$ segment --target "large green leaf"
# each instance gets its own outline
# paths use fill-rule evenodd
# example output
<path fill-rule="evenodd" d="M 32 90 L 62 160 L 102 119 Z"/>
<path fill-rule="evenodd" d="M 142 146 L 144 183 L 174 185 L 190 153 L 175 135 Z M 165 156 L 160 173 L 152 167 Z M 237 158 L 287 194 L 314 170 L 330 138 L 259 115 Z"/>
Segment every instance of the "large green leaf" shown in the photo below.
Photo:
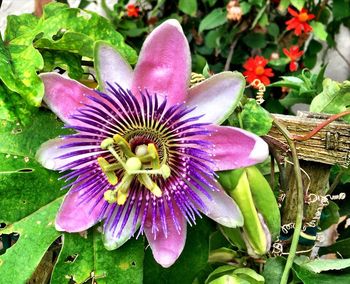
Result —
<path fill-rule="evenodd" d="M 57 232 L 53 226 L 56 213 L 62 200 L 62 196 L 65 192 L 59 190 L 63 183 L 57 180 L 59 174 L 42 168 L 34 159 L 36 150 L 41 143 L 62 133 L 62 123 L 57 121 L 54 115 L 46 111 L 39 111 L 32 119 L 31 127 L 24 128 L 18 123 L 11 123 L 5 120 L 1 121 L 0 138 L 0 198 L 1 202 L 0 221 L 6 224 L 5 228 L 0 234 L 19 233 L 19 239 L 15 245 L 7 249 L 4 255 L 0 256 L 0 274 L 4 283 L 25 283 L 31 276 L 48 248 L 61 233 Z"/>
<path fill-rule="evenodd" d="M 37 110 L 37 109 L 29 105 L 21 98 L 19 94 L 11 91 L 0 81 L 0 121 L 5 120 L 11 122 L 20 121 L 24 124 L 29 124 L 30 121 L 29 116 Z"/>
<path fill-rule="evenodd" d="M 186 243 L 184 250 L 174 265 L 169 268 L 165 269 L 155 262 L 150 249 L 146 250 L 144 265 L 144 284 L 158 283 L 177 284 L 177 283 L 188 284 L 192 283 L 199 272 L 206 267 L 209 251 L 209 236 L 213 229 L 212 223 L 206 218 L 204 219 L 198 219 L 196 224 L 193 228 L 189 227 L 188 228 Z"/>
<path fill-rule="evenodd" d="M 59 190 L 63 184 L 62 182 L 57 180 L 59 176 L 56 172 L 46 170 L 39 165 L 34 159 L 36 151 L 40 144 L 63 133 L 62 128 L 62 123 L 57 120 L 54 114 L 47 111 L 41 111 L 31 118 L 32 124 L 28 127 L 23 127 L 16 123 L 11 123 L 7 121 L 1 121 L 0 136 L 0 198 L 1 202 L 0 221 L 8 223 L 17 221 L 25 217 L 49 203 L 66 192 Z"/>
<path fill-rule="evenodd" d="M 19 234 L 19 239 L 12 247 L 6 250 L 5 254 L 0 256 L 0 267 L 1 283 L 25 283 L 30 277 L 48 248 L 53 242 L 53 241 L 59 237 L 61 233 L 56 231 L 54 227 L 54 219 L 57 211 L 62 200 L 62 198 L 58 198 L 27 217 L 11 225 L 0 231 L 0 233 L 10 234 L 14 232 Z"/>
<path fill-rule="evenodd" d="M 310 107 L 310 111 L 315 112 L 321 112 L 334 114 L 339 113 L 344 111 L 350 107 L 350 81 L 345 81 L 342 83 L 337 82 L 328 78 L 323 81 L 323 91 L 317 96 L 312 100 Z M 350 117 L 349 115 L 343 118 L 350 123 Z"/>
<path fill-rule="evenodd" d="M 20 94 L 27 103 L 33 106 L 39 106 L 44 92 L 44 86 L 40 79 L 37 75 L 36 71 L 43 68 L 43 60 L 39 51 L 35 49 L 30 42 L 27 46 L 25 42 L 12 43 L 14 42 L 3 42 L 0 37 L 0 78 L 8 88 L 12 91 Z"/>
<path fill-rule="evenodd" d="M 119 249 L 111 251 L 106 250 L 103 245 L 100 232 L 95 228 L 88 231 L 86 235 L 82 236 L 78 234 L 65 234 L 62 239 L 63 243 L 63 247 L 55 267 L 51 280 L 51 284 L 60 284 L 69 283 L 73 280 L 78 283 L 82 283 L 94 276 L 97 284 L 108 283 L 142 283 L 143 275 L 143 268 L 144 246 L 143 238 L 130 240 Z"/>
<path fill-rule="evenodd" d="M 125 44 L 123 36 L 115 31 L 114 27 L 107 19 L 92 12 L 86 12 L 82 10 L 70 8 L 66 5 L 59 3 L 52 3 L 45 6 L 43 18 L 38 19 L 32 15 L 26 14 L 18 16 L 9 16 L 7 28 L 5 34 L 5 41 L 0 40 L 0 79 L 11 92 L 1 92 L 0 101 L 1 117 L 11 117 L 11 112 L 7 111 L 17 105 L 12 102 L 18 101 L 15 93 L 19 94 L 27 105 L 39 107 L 44 93 L 44 86 L 37 73 L 44 69 L 44 59 L 38 50 L 53 50 L 66 52 L 64 61 L 61 52 L 53 58 L 54 64 L 50 64 L 46 59 L 45 71 L 51 71 L 47 67 L 66 67 L 72 77 L 77 79 L 82 75 L 81 67 L 76 65 L 76 59 L 82 56 L 93 57 L 93 51 L 94 43 L 98 40 L 104 40 L 111 44 L 132 64 L 136 62 L 137 58 L 136 52 L 132 48 Z M 78 57 L 74 58 L 71 54 L 67 59 L 68 53 L 75 53 Z"/>

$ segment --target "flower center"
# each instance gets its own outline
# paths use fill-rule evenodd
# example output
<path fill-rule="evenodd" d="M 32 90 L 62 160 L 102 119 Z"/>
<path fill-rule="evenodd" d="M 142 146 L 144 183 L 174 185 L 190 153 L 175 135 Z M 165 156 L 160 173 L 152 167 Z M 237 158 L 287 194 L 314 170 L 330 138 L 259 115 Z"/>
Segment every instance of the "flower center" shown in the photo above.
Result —
<path fill-rule="evenodd" d="M 308 19 L 308 14 L 304 12 L 305 13 L 300 13 L 298 17 L 299 21 L 302 22 L 306 22 Z"/>
<path fill-rule="evenodd" d="M 264 67 L 260 66 L 257 66 L 255 70 L 256 75 L 263 75 L 265 71 Z"/>
<path fill-rule="evenodd" d="M 171 172 L 170 167 L 164 163 L 160 163 L 159 155 L 157 150 L 155 144 L 148 140 L 149 144 L 138 144 L 132 148 L 128 142 L 123 137 L 117 134 L 111 138 L 107 138 L 101 142 L 101 148 L 109 151 L 116 160 L 116 163 L 110 164 L 105 158 L 101 157 L 97 158 L 98 163 L 111 185 L 115 186 L 114 189 L 107 190 L 104 194 L 105 200 L 110 203 L 116 203 L 119 205 L 123 205 L 126 201 L 129 194 L 130 185 L 135 178 L 151 192 L 157 197 L 162 197 L 162 192 L 157 184 L 152 180 L 151 175 L 161 175 L 165 180 L 169 177 Z M 120 169 L 124 172 L 121 181 L 119 181 L 115 171 Z"/>

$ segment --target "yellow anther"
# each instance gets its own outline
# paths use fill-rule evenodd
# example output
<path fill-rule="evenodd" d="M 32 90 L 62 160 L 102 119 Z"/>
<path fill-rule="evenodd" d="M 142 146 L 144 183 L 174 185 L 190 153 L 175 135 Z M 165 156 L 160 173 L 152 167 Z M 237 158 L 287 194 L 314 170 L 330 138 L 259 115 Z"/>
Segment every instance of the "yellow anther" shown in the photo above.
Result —
<path fill-rule="evenodd" d="M 135 155 L 131 150 L 131 148 L 129 144 L 121 135 L 117 134 L 113 136 L 113 138 L 115 142 L 126 156 L 129 157 L 134 157 Z"/>
<path fill-rule="evenodd" d="M 126 170 L 131 172 L 132 174 L 132 171 L 136 171 L 141 169 L 142 167 L 142 163 L 139 158 L 135 157 L 130 157 L 132 158 L 128 158 L 126 162 Z"/>
<path fill-rule="evenodd" d="M 124 205 L 126 201 L 129 194 L 127 193 L 129 192 L 124 193 L 122 192 L 118 192 L 117 195 L 117 200 L 116 200 L 118 205 Z"/>
<path fill-rule="evenodd" d="M 149 143 L 147 146 L 147 151 L 151 156 L 154 159 L 158 157 L 158 153 L 156 148 L 154 144 L 153 143 Z"/>
<path fill-rule="evenodd" d="M 159 157 L 158 152 L 154 144 L 152 143 L 147 144 L 148 154 L 150 154 L 152 159 L 151 162 L 151 167 L 154 169 L 159 169 L 160 165 Z"/>
<path fill-rule="evenodd" d="M 111 185 L 115 185 L 118 183 L 118 179 L 114 171 L 120 168 L 120 165 L 116 163 L 117 164 L 109 164 L 107 160 L 102 157 L 98 157 L 98 159 L 97 160 L 99 165 L 106 176 L 108 181 Z"/>
<path fill-rule="evenodd" d="M 100 145 L 103 150 L 104 148 L 104 150 L 109 148 L 109 147 L 113 146 L 114 142 L 113 138 L 107 138 L 103 140 Z"/>
<path fill-rule="evenodd" d="M 171 172 L 171 170 L 169 166 L 165 164 L 163 164 L 160 169 L 161 170 L 161 174 L 164 179 L 166 179 L 170 176 Z"/>
<path fill-rule="evenodd" d="M 154 185 L 152 189 L 153 190 L 149 190 L 157 197 L 161 197 L 162 196 L 162 192 L 158 185 L 155 183 L 152 184 Z"/>
<path fill-rule="evenodd" d="M 115 203 L 117 201 L 116 194 L 113 190 L 108 190 L 104 192 L 104 199 L 109 203 Z"/>

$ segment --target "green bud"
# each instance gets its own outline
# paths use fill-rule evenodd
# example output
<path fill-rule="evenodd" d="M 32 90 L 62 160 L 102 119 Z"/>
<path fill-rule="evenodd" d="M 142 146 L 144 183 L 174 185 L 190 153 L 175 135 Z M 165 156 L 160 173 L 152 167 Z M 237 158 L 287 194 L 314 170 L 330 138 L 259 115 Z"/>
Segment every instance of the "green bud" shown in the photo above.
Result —
<path fill-rule="evenodd" d="M 246 168 L 246 171 L 251 191 L 255 205 L 258 211 L 262 216 L 271 234 L 272 240 L 274 240 L 279 236 L 280 232 L 281 222 L 281 218 L 279 209 L 278 204 L 275 197 L 273 192 L 269 184 L 265 178 L 259 170 L 255 166 L 251 166 L 253 167 Z"/>

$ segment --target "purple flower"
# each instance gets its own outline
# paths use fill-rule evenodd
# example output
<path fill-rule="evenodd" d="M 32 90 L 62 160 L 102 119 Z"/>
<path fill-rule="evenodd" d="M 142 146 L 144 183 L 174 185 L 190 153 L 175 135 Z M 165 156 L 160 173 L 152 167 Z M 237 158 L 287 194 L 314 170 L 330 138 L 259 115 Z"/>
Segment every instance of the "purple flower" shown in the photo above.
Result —
<path fill-rule="evenodd" d="M 145 233 L 156 261 L 166 268 L 172 265 L 179 256 L 185 244 L 187 223 L 194 224 L 196 216 L 201 212 L 219 223 L 229 227 L 243 226 L 243 218 L 235 202 L 221 189 L 214 172 L 248 166 L 265 160 L 268 154 L 268 147 L 262 139 L 241 129 L 217 125 L 228 117 L 238 102 L 243 92 L 245 80 L 241 74 L 236 72 L 222 72 L 189 89 L 191 65 L 189 46 L 178 21 L 168 20 L 153 31 L 144 43 L 135 71 L 109 44 L 97 43 L 95 64 L 101 91 L 92 90 L 74 81 L 53 73 L 41 74 L 45 87 L 45 103 L 76 133 L 48 141 L 41 146 L 36 157 L 46 168 L 68 172 L 63 177 L 71 188 L 59 210 L 56 220 L 56 230 L 74 232 L 84 231 L 103 219 L 104 223 L 104 243 L 107 249 L 117 249 L 132 236 Z"/>

